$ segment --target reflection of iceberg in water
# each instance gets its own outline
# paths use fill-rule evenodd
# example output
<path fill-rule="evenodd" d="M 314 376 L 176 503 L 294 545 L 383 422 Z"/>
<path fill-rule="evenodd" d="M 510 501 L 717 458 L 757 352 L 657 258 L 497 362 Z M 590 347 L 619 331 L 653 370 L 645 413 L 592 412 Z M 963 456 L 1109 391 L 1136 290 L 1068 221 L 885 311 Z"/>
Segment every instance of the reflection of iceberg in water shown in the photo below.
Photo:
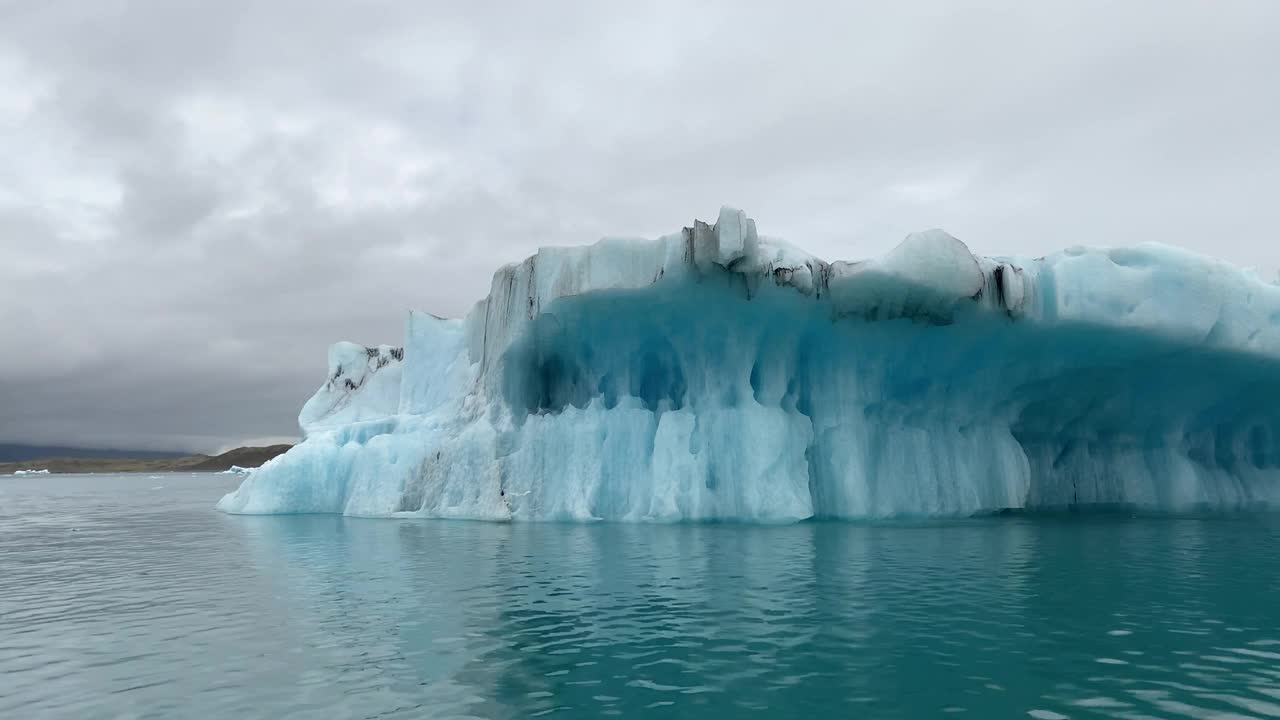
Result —
<path fill-rule="evenodd" d="M 242 534 L 257 572 L 246 575 L 277 587 L 259 612 L 292 645 L 266 685 L 287 704 L 364 717 L 398 709 L 413 715 L 521 718 L 558 709 L 580 715 L 669 713 L 677 717 L 721 717 L 768 708 L 787 708 L 793 716 L 827 716 L 853 708 L 866 716 L 928 717 L 947 707 L 967 709 L 970 716 L 1001 717 L 1041 708 L 1070 716 L 1073 703 L 1101 698 L 1145 706 L 1145 714 L 1166 715 L 1160 701 L 1222 712 L 1222 698 L 1181 693 L 1178 686 L 1211 688 L 1242 672 L 1254 687 L 1280 692 L 1280 677 L 1269 676 L 1264 642 L 1280 641 L 1270 590 L 1280 576 L 1280 566 L 1262 560 L 1249 574 L 1231 568 L 1242 549 L 1261 558 L 1275 535 L 1274 520 L 1265 515 L 1230 519 L 1133 520 L 1103 516 L 1012 518 L 886 525 L 816 523 L 763 527 L 732 525 L 389 523 L 330 516 L 226 518 L 229 532 Z M 1075 677 L 1076 686 L 1047 681 Z"/>
<path fill-rule="evenodd" d="M 583 248 L 549 248 L 496 272 L 490 294 L 462 321 L 410 313 L 402 347 L 337 344 L 329 352 L 329 377 L 300 413 L 307 440 L 253 472 L 218 507 L 232 513 L 312 512 L 515 520 L 573 519 L 790 521 L 806 518 L 965 514 L 998 509 L 1129 505 L 1162 510 L 1257 508 L 1280 498 L 1280 288 L 1221 262 L 1155 244 L 1119 249 L 1073 249 L 1042 258 L 982 258 L 940 230 L 914 234 L 885 256 L 862 262 L 825 262 L 781 241 L 760 237 L 743 213 L 725 208 L 717 221 L 651 241 L 611 239 Z"/>
<path fill-rule="evenodd" d="M 494 584 L 497 554 L 505 545 L 506 526 L 479 524 L 464 535 L 443 533 L 429 525 L 387 524 L 328 516 L 295 516 L 274 518 L 246 518 L 236 526 L 243 531 L 260 574 L 278 584 L 276 612 L 300 651 L 295 658 L 300 703 L 322 709 L 333 716 L 366 716 L 371 694 L 392 707 L 430 706 L 439 715 L 460 715 L 477 705 L 491 704 L 494 669 L 476 661 L 487 648 L 480 630 L 495 625 L 501 588 Z M 510 711 L 479 716 L 512 716 Z"/>
<path fill-rule="evenodd" d="M 933 676 L 936 693 L 961 698 L 974 682 L 962 674 L 938 676 L 939 667 L 981 665 L 983 643 L 991 653 L 1018 652 L 1019 640 L 1008 629 L 1035 625 L 1026 608 L 1035 591 L 1025 585 L 1037 562 L 1027 526 L 1019 523 L 908 529 L 818 523 L 766 528 L 737 526 L 531 525 L 384 523 L 328 516 L 237 519 L 260 574 L 279 584 L 274 612 L 299 646 L 297 690 L 308 704 L 338 713 L 420 705 L 435 714 L 522 718 L 548 710 L 643 712 L 676 700 L 690 712 L 727 712 L 768 706 L 829 713 L 835 696 L 879 708 L 912 703 L 912 677 Z M 1006 672 L 999 684 L 1018 682 Z"/>

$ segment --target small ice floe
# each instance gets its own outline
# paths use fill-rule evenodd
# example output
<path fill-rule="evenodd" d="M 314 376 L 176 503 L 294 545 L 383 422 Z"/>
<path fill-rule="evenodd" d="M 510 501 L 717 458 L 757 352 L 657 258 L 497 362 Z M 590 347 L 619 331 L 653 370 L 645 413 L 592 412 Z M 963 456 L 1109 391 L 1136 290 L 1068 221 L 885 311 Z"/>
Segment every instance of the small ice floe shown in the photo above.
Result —
<path fill-rule="evenodd" d="M 247 473 L 251 471 L 256 468 L 248 468 L 234 465 L 220 474 L 242 474 Z"/>
<path fill-rule="evenodd" d="M 26 469 L 14 471 L 13 475 L 17 476 L 32 475 L 45 475 L 51 472 L 47 469 Z"/>

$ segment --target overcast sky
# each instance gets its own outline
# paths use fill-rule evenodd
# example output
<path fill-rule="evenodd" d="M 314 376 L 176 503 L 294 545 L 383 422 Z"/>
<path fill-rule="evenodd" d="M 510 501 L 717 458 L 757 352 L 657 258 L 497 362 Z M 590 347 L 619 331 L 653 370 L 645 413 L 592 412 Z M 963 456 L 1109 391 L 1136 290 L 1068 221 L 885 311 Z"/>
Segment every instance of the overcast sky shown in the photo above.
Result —
<path fill-rule="evenodd" d="M 763 10 L 742 2 L 318 2 L 298 0 L 0 0 L 0 441 L 205 450 L 296 434 L 296 411 L 324 378 L 326 347 L 334 340 L 396 343 L 408 307 L 456 317 L 485 293 L 493 269 L 547 244 L 585 244 L 607 234 L 657 236 L 735 204 L 756 218 L 762 232 L 790 240 L 827 259 L 853 259 L 885 251 L 910 231 L 942 226 L 981 253 L 1038 253 L 1076 244 L 1120 245 L 1156 239 L 1273 271 L 1280 255 L 1280 1 L 1243 1 L 776 3 Z"/>

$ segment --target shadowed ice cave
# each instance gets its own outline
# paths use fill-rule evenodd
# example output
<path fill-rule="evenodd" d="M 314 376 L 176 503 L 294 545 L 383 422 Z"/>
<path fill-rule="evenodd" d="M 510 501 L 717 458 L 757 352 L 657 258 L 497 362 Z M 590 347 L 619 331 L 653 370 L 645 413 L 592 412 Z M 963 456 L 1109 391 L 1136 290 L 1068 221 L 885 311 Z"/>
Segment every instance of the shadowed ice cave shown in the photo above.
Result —
<path fill-rule="evenodd" d="M 608 517 L 607 499 L 635 491 L 633 462 L 652 454 L 664 412 L 688 414 L 689 454 L 711 446 L 701 478 L 705 487 L 738 498 L 737 510 L 746 510 L 752 486 L 768 483 L 810 500 L 816 516 L 844 517 L 947 512 L 949 508 L 1060 507 L 1103 505 L 1249 507 L 1272 499 L 1280 460 L 1275 413 L 1280 387 L 1272 364 L 1216 351 L 1189 350 L 1141 333 L 1060 327 L 1048 332 L 1001 315 L 976 313 L 947 324 L 909 318 L 872 322 L 835 317 L 830 306 L 772 287 L 751 298 L 707 283 L 669 294 L 652 289 L 567 298 L 536 319 L 527 338 L 510 348 L 504 367 L 504 394 L 521 428 L 530 416 L 612 411 L 620 405 L 649 416 L 624 431 L 644 435 L 644 452 L 601 455 L 602 486 L 591 514 Z M 553 443 L 556 439 L 514 431 L 525 443 Z M 760 451 L 766 462 L 739 462 L 743 454 Z"/>

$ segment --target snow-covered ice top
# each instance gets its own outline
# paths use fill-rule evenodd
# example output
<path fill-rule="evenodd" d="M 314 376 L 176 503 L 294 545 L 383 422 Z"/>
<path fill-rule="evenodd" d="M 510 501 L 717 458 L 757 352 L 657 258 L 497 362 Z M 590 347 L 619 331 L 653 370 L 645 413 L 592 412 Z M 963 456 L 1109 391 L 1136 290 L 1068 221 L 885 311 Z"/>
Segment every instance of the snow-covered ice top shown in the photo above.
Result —
<path fill-rule="evenodd" d="M 369 348 L 350 342 L 339 342 L 331 347 L 328 354 L 329 376 L 327 381 L 303 407 L 299 417 L 300 426 L 307 432 L 327 427 L 336 427 L 396 413 L 398 408 L 400 391 L 400 367 L 404 349 L 385 345 Z M 354 397 L 359 397 L 359 402 L 353 402 Z"/>
<path fill-rule="evenodd" d="M 219 507 L 230 512 L 334 512 L 507 519 L 754 520 L 964 513 L 1007 508 L 1119 504 L 1158 508 L 1260 506 L 1280 500 L 1280 288 L 1223 262 L 1154 243 L 1119 249 L 1075 248 L 1042 258 L 980 257 L 941 229 L 915 233 L 879 259 L 827 262 L 759 232 L 743 212 L 725 207 L 714 224 L 700 223 L 655 240 L 609 238 L 587 247 L 546 248 L 495 273 L 489 294 L 461 321 L 410 312 L 402 347 L 337 344 L 330 350 L 328 379 L 300 414 L 308 440 L 251 474 Z"/>

